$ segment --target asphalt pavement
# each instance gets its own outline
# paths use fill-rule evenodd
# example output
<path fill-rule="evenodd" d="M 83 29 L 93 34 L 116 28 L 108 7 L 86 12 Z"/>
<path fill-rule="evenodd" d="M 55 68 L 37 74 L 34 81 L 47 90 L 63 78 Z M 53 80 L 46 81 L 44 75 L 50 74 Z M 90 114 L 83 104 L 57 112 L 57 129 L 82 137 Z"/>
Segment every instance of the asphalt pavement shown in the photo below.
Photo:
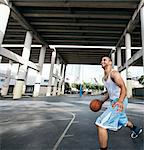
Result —
<path fill-rule="evenodd" d="M 96 128 L 94 124 L 96 118 L 105 110 L 108 105 L 108 102 L 105 103 L 100 111 L 96 113 L 91 111 L 89 108 L 89 104 L 92 99 L 97 98 L 101 99 L 101 96 L 84 96 L 80 97 L 77 95 L 66 95 L 64 96 L 46 97 L 30 98 L 32 97 L 23 98 L 19 100 L 13 100 L 10 98 L 1 98 L 0 103 L 0 150 L 98 150 L 99 148 Z M 117 132 L 109 131 L 109 150 L 144 150 L 144 136 L 143 132 L 137 139 L 131 139 L 130 134 L 131 133 L 129 129 L 124 127 Z M 127 112 L 128 118 L 132 121 L 137 125 L 143 127 L 144 125 L 144 99 L 131 99 L 128 107 Z"/>

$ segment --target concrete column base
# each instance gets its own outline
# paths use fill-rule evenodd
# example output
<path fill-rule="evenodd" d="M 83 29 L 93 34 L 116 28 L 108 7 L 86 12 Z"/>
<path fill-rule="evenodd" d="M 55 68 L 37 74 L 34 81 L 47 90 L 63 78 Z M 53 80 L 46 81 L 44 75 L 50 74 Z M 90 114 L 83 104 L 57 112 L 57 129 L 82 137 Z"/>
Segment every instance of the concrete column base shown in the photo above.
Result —
<path fill-rule="evenodd" d="M 52 95 L 55 96 L 56 96 L 57 87 L 53 87 L 53 91 Z"/>
<path fill-rule="evenodd" d="M 64 95 L 64 85 L 62 85 L 62 89 L 61 94 Z"/>
<path fill-rule="evenodd" d="M 25 83 L 23 86 L 22 93 L 22 95 L 25 95 L 26 87 Z"/>
<path fill-rule="evenodd" d="M 49 86 L 48 85 L 47 90 L 46 96 L 51 96 L 51 86 Z"/>
<path fill-rule="evenodd" d="M 40 88 L 40 84 L 35 84 L 34 88 L 33 97 L 38 97 L 39 95 Z"/>
<path fill-rule="evenodd" d="M 9 86 L 3 86 L 1 92 L 1 96 L 6 96 L 8 92 Z"/>
<path fill-rule="evenodd" d="M 23 90 L 23 87 L 25 83 L 24 81 L 17 80 L 16 83 L 13 93 L 13 99 L 17 99 L 21 98 Z"/>
<path fill-rule="evenodd" d="M 127 80 L 127 97 L 130 98 L 132 97 L 132 81 L 131 80 Z"/>
<path fill-rule="evenodd" d="M 61 95 L 61 87 L 59 87 L 58 90 L 58 95 Z"/>

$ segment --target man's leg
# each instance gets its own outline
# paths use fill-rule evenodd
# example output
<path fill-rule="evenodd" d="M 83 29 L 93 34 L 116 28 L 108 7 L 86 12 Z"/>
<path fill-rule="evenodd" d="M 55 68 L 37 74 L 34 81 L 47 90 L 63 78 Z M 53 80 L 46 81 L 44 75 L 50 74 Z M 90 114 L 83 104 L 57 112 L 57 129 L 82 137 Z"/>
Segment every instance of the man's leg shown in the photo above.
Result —
<path fill-rule="evenodd" d="M 143 129 L 136 126 L 130 121 L 128 121 L 127 126 L 128 127 L 131 129 L 132 133 L 131 134 L 131 138 L 134 138 L 132 139 L 136 138 L 142 133 Z"/>
<path fill-rule="evenodd" d="M 133 124 L 131 121 L 128 121 L 127 126 L 128 127 L 131 129 L 132 129 L 134 125 Z"/>
<path fill-rule="evenodd" d="M 98 132 L 98 137 L 100 148 L 102 150 L 107 150 L 108 144 L 108 136 L 107 129 L 105 129 L 99 126 L 97 126 Z"/>

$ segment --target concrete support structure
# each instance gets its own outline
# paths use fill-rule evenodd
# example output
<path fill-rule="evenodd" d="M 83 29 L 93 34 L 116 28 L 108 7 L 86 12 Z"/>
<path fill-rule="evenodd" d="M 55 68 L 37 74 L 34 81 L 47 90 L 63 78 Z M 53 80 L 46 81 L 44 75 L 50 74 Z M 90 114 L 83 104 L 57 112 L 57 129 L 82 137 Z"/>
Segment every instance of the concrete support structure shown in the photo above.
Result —
<path fill-rule="evenodd" d="M 0 64 L 2 61 L 2 56 L 0 56 Z"/>
<path fill-rule="evenodd" d="M 5 48 L 1 47 L 0 48 L 0 55 L 1 55 L 8 58 L 9 59 L 14 61 L 20 64 L 25 64 L 25 59 L 23 59 L 23 57 Z M 28 61 L 28 64 L 27 64 L 29 68 L 33 68 L 32 69 L 40 71 L 39 70 L 39 69 L 36 64 L 30 61 Z"/>
<path fill-rule="evenodd" d="M 112 64 L 112 68 L 114 68 L 115 64 L 115 52 L 112 52 L 111 55 Z"/>
<path fill-rule="evenodd" d="M 141 57 L 142 57 L 142 49 L 138 51 L 128 60 L 127 64 L 128 63 L 127 65 L 130 66 L 137 60 Z M 119 72 L 120 72 L 126 69 L 126 62 L 124 65 L 118 68 Z"/>
<path fill-rule="evenodd" d="M 50 69 L 49 78 L 47 90 L 46 96 L 51 96 L 51 90 L 52 82 L 53 72 L 55 61 L 56 55 L 56 51 L 55 49 L 52 53 L 51 60 L 51 65 Z"/>
<path fill-rule="evenodd" d="M 128 61 L 131 57 L 131 37 L 129 33 L 126 33 L 125 38 L 126 53 L 126 79 L 127 83 L 126 81 L 127 85 L 127 96 L 128 98 L 132 97 L 132 89 L 131 76 L 128 68 L 129 66 L 128 65 Z"/>
<path fill-rule="evenodd" d="M 7 5 L 0 3 L 0 47 L 1 47 L 4 37 L 8 21 L 10 13 L 10 9 Z M 8 90 L 9 86 L 10 77 L 11 71 L 11 63 L 12 63 L 10 60 L 10 65 L 6 73 L 6 77 L 4 83 L 2 87 L 1 94 L 3 96 L 7 95 Z M 0 63 L 2 59 L 2 56 L 0 56 Z"/>
<path fill-rule="evenodd" d="M 22 95 L 25 95 L 26 88 L 27 78 L 29 70 L 28 65 L 27 68 L 26 73 L 23 86 L 22 93 Z M 20 65 L 20 67 L 21 67 L 21 66 Z"/>
<path fill-rule="evenodd" d="M 55 72 L 56 76 L 54 82 L 53 93 L 52 94 L 54 97 L 57 93 L 57 87 L 58 89 L 57 85 L 58 83 L 58 79 L 59 69 L 60 61 L 59 57 L 57 57 L 56 64 L 56 74 Z"/>
<path fill-rule="evenodd" d="M 141 32 L 142 46 L 142 53 L 143 67 L 143 75 L 144 73 L 144 6 L 143 6 L 140 11 L 141 27 Z"/>
<path fill-rule="evenodd" d="M 2 96 L 6 96 L 8 92 L 10 79 L 11 77 L 11 76 L 12 63 L 13 63 L 10 59 L 9 61 L 9 65 L 5 76 L 5 80 L 2 86 L 1 93 Z"/>
<path fill-rule="evenodd" d="M 117 67 L 120 67 L 122 65 L 121 58 L 121 48 L 119 46 L 117 49 Z"/>
<path fill-rule="evenodd" d="M 65 79 L 66 67 L 67 65 L 65 63 L 64 68 L 63 74 L 62 87 L 62 94 L 64 94 L 65 86 Z"/>
<path fill-rule="evenodd" d="M 63 78 L 62 80 L 63 70 L 63 63 L 61 64 L 60 77 L 61 77 L 59 82 L 58 89 L 58 95 L 61 95 L 62 88 L 62 84 Z"/>
<path fill-rule="evenodd" d="M 13 93 L 13 99 L 17 99 L 21 98 L 23 90 L 23 87 L 25 83 L 25 79 L 27 72 L 27 68 L 30 55 L 31 46 L 32 42 L 32 36 L 31 32 L 27 31 L 24 45 L 23 54 L 22 52 L 22 57 L 25 61 L 25 64 L 20 66 L 18 74 L 18 78 L 15 85 Z"/>
<path fill-rule="evenodd" d="M 10 9 L 7 5 L 0 3 L 0 46 L 1 48 L 1 44 L 2 44 L 6 29 L 7 25 L 10 12 Z"/>
<path fill-rule="evenodd" d="M 40 69 L 37 73 L 36 81 L 34 87 L 33 97 L 35 97 L 39 96 L 40 88 L 41 78 L 43 65 L 46 51 L 46 46 L 42 46 L 44 47 L 41 47 L 39 58 L 39 67 Z"/>

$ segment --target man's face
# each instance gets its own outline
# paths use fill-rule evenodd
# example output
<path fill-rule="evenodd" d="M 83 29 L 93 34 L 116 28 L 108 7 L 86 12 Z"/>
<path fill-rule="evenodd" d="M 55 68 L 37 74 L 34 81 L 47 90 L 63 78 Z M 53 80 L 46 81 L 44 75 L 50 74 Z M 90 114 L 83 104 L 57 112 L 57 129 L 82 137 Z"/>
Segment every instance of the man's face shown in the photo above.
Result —
<path fill-rule="evenodd" d="M 104 68 L 108 66 L 113 64 L 112 63 L 109 57 L 104 57 L 101 59 L 101 63 L 100 63 L 103 69 Z"/>

